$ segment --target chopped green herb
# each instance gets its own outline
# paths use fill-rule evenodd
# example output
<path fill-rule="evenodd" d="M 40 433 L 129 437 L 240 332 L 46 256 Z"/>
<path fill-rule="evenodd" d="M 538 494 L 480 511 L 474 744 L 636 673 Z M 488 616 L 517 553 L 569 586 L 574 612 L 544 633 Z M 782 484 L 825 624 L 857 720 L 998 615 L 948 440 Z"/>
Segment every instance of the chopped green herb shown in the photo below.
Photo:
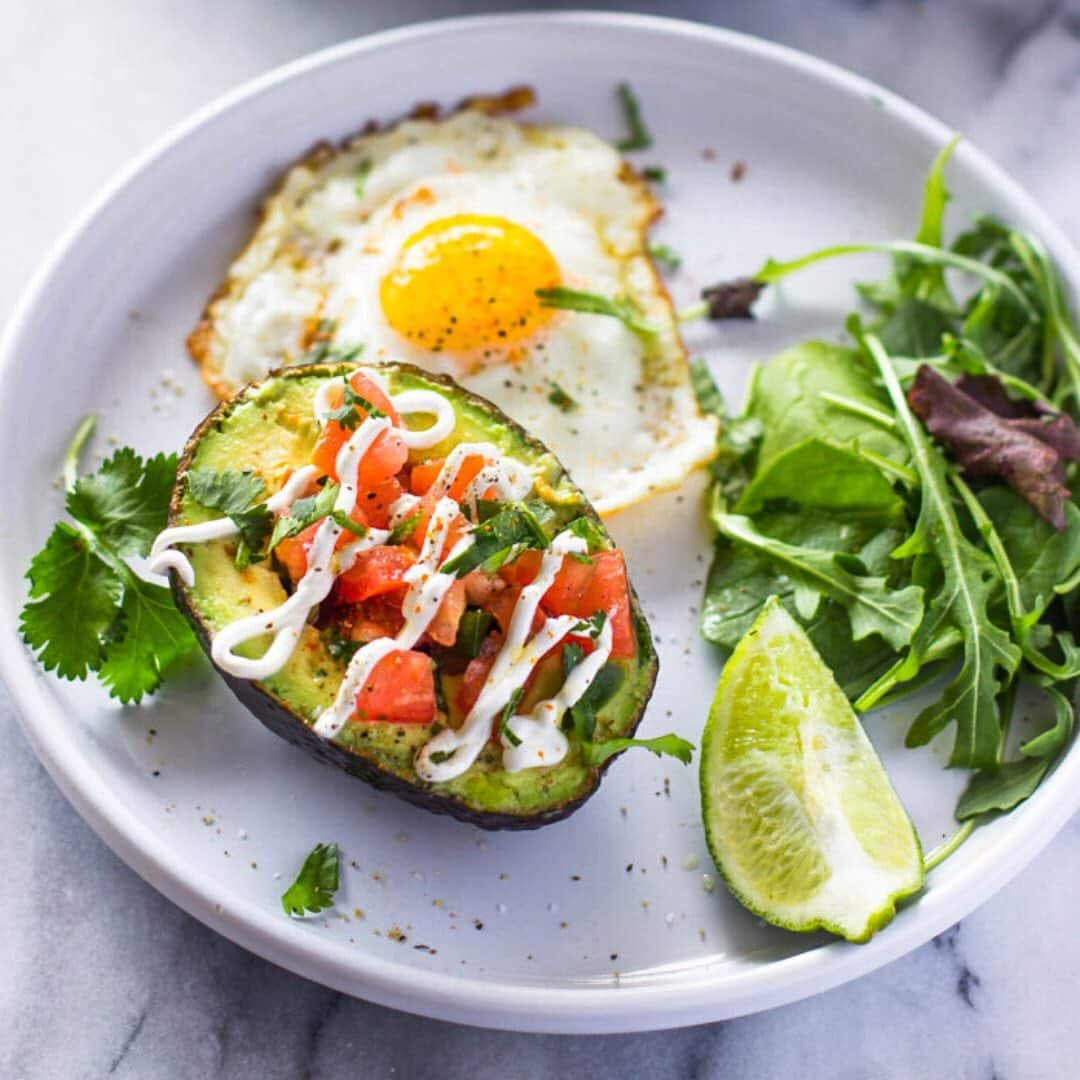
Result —
<path fill-rule="evenodd" d="M 616 143 L 617 149 L 622 153 L 649 148 L 653 143 L 643 121 L 639 102 L 628 83 L 620 83 L 617 89 L 629 135 Z"/>
<path fill-rule="evenodd" d="M 608 545 L 607 537 L 602 527 L 591 518 L 582 516 L 574 519 L 565 527 L 568 531 L 586 542 L 590 553 L 606 549 Z"/>
<path fill-rule="evenodd" d="M 442 565 L 441 571 L 462 577 L 478 567 L 489 575 L 526 549 L 545 549 L 551 543 L 547 524 L 553 517 L 552 511 L 540 499 L 523 502 L 498 502 L 487 500 L 477 500 L 477 509 L 480 522 L 471 534 L 469 545 Z"/>
<path fill-rule="evenodd" d="M 330 481 L 314 495 L 295 500 L 288 512 L 279 518 L 274 524 L 267 552 L 272 553 L 282 541 L 296 536 L 312 525 L 331 515 L 339 492 L 339 485 Z"/>
<path fill-rule="evenodd" d="M 329 412 L 326 417 L 327 421 L 334 421 L 347 430 L 355 430 L 365 418 L 385 418 L 386 414 L 375 406 L 367 399 L 354 391 L 350 384 L 346 382 L 344 388 L 343 404 L 338 408 Z"/>
<path fill-rule="evenodd" d="M 536 295 L 540 300 L 542 306 L 620 319 L 629 329 L 642 334 L 654 334 L 661 328 L 646 319 L 641 309 L 634 299 L 628 296 L 618 297 L 613 299 L 590 293 L 562 287 L 536 289 Z"/>
<path fill-rule="evenodd" d="M 454 646 L 454 651 L 458 654 L 471 659 L 479 655 L 482 646 L 492 625 L 493 619 L 490 613 L 476 608 L 469 608 L 462 616 Z"/>
<path fill-rule="evenodd" d="M 551 386 L 552 388 L 547 396 L 549 402 L 564 412 L 570 412 L 578 409 L 578 403 L 566 393 L 558 383 L 552 382 Z"/>
<path fill-rule="evenodd" d="M 334 896 L 339 886 L 339 854 L 337 844 L 321 844 L 316 845 L 306 858 L 295 880 L 281 897 L 282 906 L 286 914 L 295 917 L 301 917 L 309 913 L 316 914 L 332 906 L 334 902 Z"/>
<path fill-rule="evenodd" d="M 649 180 L 656 183 L 662 183 L 666 181 L 667 176 L 667 172 L 665 168 L 658 166 L 647 166 L 641 170 L 644 177 Z"/>
<path fill-rule="evenodd" d="M 415 531 L 423 515 L 423 508 L 418 508 L 400 521 L 392 528 L 387 541 L 388 544 L 400 544 L 405 542 Z"/>
<path fill-rule="evenodd" d="M 192 498 L 203 507 L 228 515 L 245 511 L 265 493 L 265 484 L 262 478 L 249 467 L 242 470 L 219 470 L 203 467 L 191 468 L 186 475 L 187 489 Z"/>
<path fill-rule="evenodd" d="M 509 726 L 509 722 L 514 715 L 517 707 L 524 695 L 524 688 L 519 687 L 513 691 L 508 702 L 501 715 L 499 728 L 500 736 L 514 747 L 520 746 L 522 741 Z"/>
<path fill-rule="evenodd" d="M 361 643 L 344 637 L 336 624 L 331 624 L 321 635 L 325 647 L 329 655 L 333 658 L 347 664 L 361 647 Z"/>
<path fill-rule="evenodd" d="M 364 198 L 367 179 L 371 172 L 374 164 L 370 158 L 364 158 L 359 162 L 355 176 L 355 183 L 354 188 L 355 194 L 358 199 Z"/>
<path fill-rule="evenodd" d="M 648 247 L 649 253 L 653 260 L 666 272 L 675 272 L 681 265 L 681 257 L 668 245 L 658 244 Z"/>
<path fill-rule="evenodd" d="M 654 738 L 644 739 L 616 737 L 597 743 L 587 741 L 582 743 L 582 760 L 587 766 L 596 767 L 602 764 L 610 757 L 627 749 L 635 747 L 645 748 L 658 756 L 668 755 L 676 758 L 684 764 L 690 764 L 695 747 L 692 743 L 672 733 L 668 733 Z"/>

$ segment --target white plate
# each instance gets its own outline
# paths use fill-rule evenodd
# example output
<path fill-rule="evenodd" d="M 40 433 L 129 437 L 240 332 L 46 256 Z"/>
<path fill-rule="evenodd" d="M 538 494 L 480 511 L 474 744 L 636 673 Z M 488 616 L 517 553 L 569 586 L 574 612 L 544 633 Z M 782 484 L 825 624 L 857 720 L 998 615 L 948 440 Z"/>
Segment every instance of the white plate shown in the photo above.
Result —
<path fill-rule="evenodd" d="M 872 943 L 859 947 L 765 928 L 723 893 L 702 887 L 710 867 L 700 828 L 696 770 L 634 752 L 619 760 L 598 795 L 571 819 L 535 833 L 491 835 L 417 810 L 319 765 L 263 730 L 205 667 L 179 680 L 146 707 L 121 710 L 94 685 L 69 685 L 43 675 L 16 636 L 26 566 L 61 510 L 54 483 L 63 446 L 81 414 L 99 411 L 103 434 L 146 452 L 177 448 L 209 405 L 182 343 L 275 174 L 319 138 L 345 136 L 371 117 L 394 118 L 419 98 L 453 103 L 468 93 L 529 81 L 541 94 L 536 117 L 620 134 L 613 86 L 632 80 L 657 143 L 638 160 L 667 167 L 667 214 L 656 235 L 683 253 L 685 270 L 671 282 L 677 301 L 691 299 L 700 285 L 825 243 L 911 235 L 925 166 L 949 134 L 942 125 L 870 83 L 787 49 L 700 26 L 638 16 L 528 15 L 458 20 L 379 35 L 320 53 L 250 84 L 194 117 L 125 171 L 76 223 L 28 290 L 6 333 L 0 363 L 0 459 L 10 463 L 0 531 L 0 666 L 38 755 L 82 815 L 136 871 L 197 918 L 250 949 L 304 975 L 380 1003 L 457 1021 L 537 1031 L 621 1031 L 698 1023 L 765 1008 L 827 988 L 896 958 L 968 913 L 1029 861 L 1080 804 L 1080 754 L 1072 753 L 1025 807 L 976 835 Z M 613 520 L 658 639 L 663 668 L 644 731 L 676 729 L 697 740 L 720 664 L 698 637 L 694 620 L 708 548 L 697 481 Z M 845 262 L 800 277 L 764 305 L 759 323 L 693 327 L 691 345 L 708 356 L 724 388 L 737 399 L 750 361 L 811 334 L 836 335 L 860 265 Z M 941 747 L 918 753 L 902 750 L 903 718 L 877 714 L 868 725 L 929 849 L 951 828 L 950 808 L 963 778 L 940 770 Z M 954 226 L 976 209 L 992 210 L 1042 235 L 1071 281 L 1080 280 L 1076 258 L 1055 226 L 984 157 L 962 145 L 952 167 Z M 332 839 L 346 852 L 344 883 L 335 914 L 301 924 L 282 915 L 278 896 L 312 844 Z M 161 383 L 166 368 L 174 370 L 182 395 Z M 741 183 L 728 176 L 736 159 L 747 164 Z"/>

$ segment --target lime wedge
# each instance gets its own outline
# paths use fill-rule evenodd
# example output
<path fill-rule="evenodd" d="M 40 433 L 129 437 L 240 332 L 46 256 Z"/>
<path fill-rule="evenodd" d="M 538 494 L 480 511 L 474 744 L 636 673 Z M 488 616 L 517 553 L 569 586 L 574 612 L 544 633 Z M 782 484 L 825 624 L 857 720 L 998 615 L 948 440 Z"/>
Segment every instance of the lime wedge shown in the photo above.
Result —
<path fill-rule="evenodd" d="M 920 889 L 924 875 L 922 856 L 916 833 L 853 709 L 802 629 L 774 597 L 732 653 L 720 680 L 703 737 L 700 778 L 706 838 L 715 863 L 734 895 L 750 910 L 771 923 L 796 931 L 823 929 L 862 943 L 894 917 L 896 901 Z"/>

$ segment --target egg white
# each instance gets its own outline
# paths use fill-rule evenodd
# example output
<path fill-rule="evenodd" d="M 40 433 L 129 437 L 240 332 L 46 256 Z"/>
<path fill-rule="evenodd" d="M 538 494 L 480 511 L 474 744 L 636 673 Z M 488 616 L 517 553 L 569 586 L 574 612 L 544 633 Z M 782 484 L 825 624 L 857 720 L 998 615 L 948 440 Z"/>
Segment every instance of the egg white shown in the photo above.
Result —
<path fill-rule="evenodd" d="M 659 208 L 647 185 L 628 170 L 614 148 L 588 131 L 525 124 L 464 110 L 444 120 L 409 120 L 380 133 L 356 137 L 338 152 L 323 147 L 286 173 L 278 189 L 264 204 L 262 220 L 189 342 L 209 384 L 223 396 L 283 365 L 302 360 L 317 324 L 334 325 L 334 344 L 364 346 L 363 362 L 405 361 L 453 376 L 464 386 L 490 399 L 554 451 L 601 513 L 611 512 L 676 484 L 715 452 L 716 423 L 699 413 L 669 298 L 645 251 L 645 233 Z M 463 214 L 503 217 L 527 229 L 546 246 L 560 266 L 564 285 L 610 297 L 630 295 L 659 330 L 653 334 L 636 334 L 615 318 L 559 310 L 512 354 L 492 346 L 493 356 L 429 351 L 406 339 L 388 324 L 380 303 L 380 286 L 408 238 L 432 221 Z M 574 403 L 560 408 L 556 387 Z"/>

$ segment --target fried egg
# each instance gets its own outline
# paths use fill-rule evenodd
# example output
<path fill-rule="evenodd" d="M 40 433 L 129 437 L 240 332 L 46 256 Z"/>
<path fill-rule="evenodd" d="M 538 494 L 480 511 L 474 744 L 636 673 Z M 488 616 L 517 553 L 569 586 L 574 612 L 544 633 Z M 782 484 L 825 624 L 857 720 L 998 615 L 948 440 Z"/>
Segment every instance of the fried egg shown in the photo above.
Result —
<path fill-rule="evenodd" d="M 188 342 L 207 382 L 223 397 L 291 362 L 359 354 L 363 362 L 404 361 L 448 375 L 490 400 L 552 448 L 600 512 L 611 512 L 674 485 L 713 456 L 717 422 L 699 412 L 671 303 L 646 250 L 646 231 L 661 209 L 647 183 L 630 169 L 612 146 L 584 129 L 531 125 L 468 107 L 444 119 L 413 119 L 350 140 L 339 149 L 322 146 L 289 170 L 263 207 L 262 219 Z M 544 306 L 536 291 L 560 287 L 634 301 L 655 332 L 633 330 L 617 318 Z"/>

